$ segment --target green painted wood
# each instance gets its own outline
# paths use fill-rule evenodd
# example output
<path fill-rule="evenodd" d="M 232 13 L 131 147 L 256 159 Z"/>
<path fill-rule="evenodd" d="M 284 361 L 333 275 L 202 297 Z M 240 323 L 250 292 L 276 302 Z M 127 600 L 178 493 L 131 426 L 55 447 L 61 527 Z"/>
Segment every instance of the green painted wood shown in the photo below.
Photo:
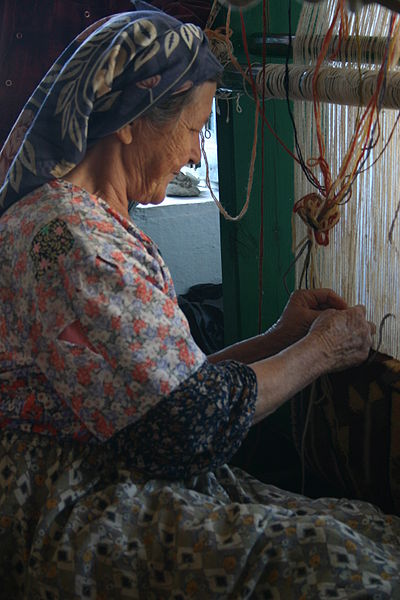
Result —
<path fill-rule="evenodd" d="M 224 302 L 225 340 L 227 345 L 258 333 L 259 288 L 258 283 L 261 171 L 261 128 L 259 128 L 257 159 L 249 210 L 241 222 L 233 223 L 221 218 L 221 244 Z M 292 239 L 291 224 L 293 201 L 293 160 L 279 145 L 273 136 L 265 128 L 264 237 L 263 284 L 262 289 L 262 328 L 267 329 L 279 316 L 288 298 L 283 282 L 283 277 L 293 258 L 291 250 Z M 233 462 L 263 480 L 285 488 L 300 491 L 301 469 L 298 456 L 293 444 L 291 430 L 290 403 L 286 403 L 273 414 L 252 428 Z M 240 102 L 242 112 L 238 114 L 231 103 L 228 124 L 226 102 L 219 102 L 220 114 L 217 120 L 220 199 L 231 214 L 239 213 L 245 199 L 254 129 L 254 102 L 243 96 Z M 291 149 L 293 145 L 293 133 L 286 101 L 267 101 L 266 111 L 267 117 L 278 134 Z M 288 34 L 288 14 L 289 0 L 270 1 L 268 34 Z M 244 13 L 247 34 L 250 42 L 251 36 L 262 31 L 262 11 L 260 5 Z M 236 55 L 241 63 L 246 62 L 241 46 L 240 22 L 237 13 L 232 15 L 233 41 Z M 293 27 L 299 16 L 300 3 L 292 1 Z M 267 58 L 269 62 L 283 62 L 275 48 Z M 293 289 L 293 274 L 286 279 L 289 289 Z M 253 55 L 250 59 L 261 62 L 260 56 Z"/>
<path fill-rule="evenodd" d="M 225 326 L 225 338 L 227 345 L 258 333 L 259 288 L 259 248 L 261 213 L 261 124 L 259 124 L 257 158 L 249 210 L 241 221 L 233 223 L 221 218 L 221 241 Z M 278 318 L 288 298 L 283 281 L 284 275 L 292 261 L 291 242 L 291 219 L 293 203 L 293 160 L 265 127 L 264 162 L 264 246 L 262 304 L 262 329 L 267 328 Z M 239 103 L 243 112 L 237 113 L 232 102 L 229 107 L 229 123 L 226 101 L 219 101 L 220 114 L 217 119 L 219 176 L 221 201 L 230 214 L 238 214 L 245 200 L 254 128 L 254 101 L 243 95 Z M 266 102 L 266 115 L 271 124 L 290 149 L 293 145 L 293 133 L 286 102 L 277 100 Z M 268 34 L 288 33 L 288 2 L 270 2 L 269 25 Z M 262 31 L 262 9 L 259 5 L 244 12 L 247 37 Z M 232 13 L 231 25 L 234 33 L 232 38 L 236 55 L 241 63 L 245 62 L 241 41 L 239 13 Z M 292 2 L 292 21 L 296 23 L 300 7 L 298 3 Z M 293 289 L 293 273 L 287 279 L 288 288 Z M 270 62 L 276 62 L 281 59 L 275 56 L 266 58 Z M 251 56 L 252 60 L 260 61 L 260 57 Z"/>

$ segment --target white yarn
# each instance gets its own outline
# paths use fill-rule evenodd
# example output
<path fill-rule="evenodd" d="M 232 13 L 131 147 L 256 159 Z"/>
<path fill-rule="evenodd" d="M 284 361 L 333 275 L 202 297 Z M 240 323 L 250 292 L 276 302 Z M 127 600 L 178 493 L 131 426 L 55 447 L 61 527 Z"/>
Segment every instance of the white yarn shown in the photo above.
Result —
<path fill-rule="evenodd" d="M 315 285 L 332 288 L 352 304 L 366 304 L 368 318 L 378 326 L 386 313 L 392 313 L 396 319 L 386 319 L 380 351 L 400 359 L 400 220 L 393 222 L 397 215 L 400 198 L 400 130 L 396 128 L 391 142 L 379 160 L 373 164 L 383 149 L 396 122 L 398 111 L 383 109 L 380 115 L 380 136 L 360 174 L 353 185 L 351 198 L 341 209 L 341 220 L 331 232 L 329 245 L 315 247 L 313 252 Z M 321 104 L 321 127 L 324 134 L 327 160 L 334 179 L 338 173 L 360 114 L 360 108 L 333 104 Z M 304 3 L 294 45 L 294 64 L 313 68 L 319 51 L 317 42 L 325 32 L 336 4 L 335 0 L 330 0 L 317 6 Z M 341 74 L 335 83 L 334 76 L 329 79 L 328 94 L 346 97 L 353 87 L 357 61 L 361 63 L 373 77 L 377 68 L 371 57 L 373 42 L 356 49 L 355 38 L 348 45 L 350 55 L 336 58 L 342 65 L 349 68 L 350 82 L 340 90 L 336 88 L 342 85 Z M 376 6 L 368 6 L 350 20 L 350 35 L 355 37 L 357 17 L 360 36 L 384 39 L 388 32 L 390 12 Z M 304 101 L 294 102 L 294 113 L 299 142 L 305 158 L 318 156 L 315 124 L 312 103 Z M 295 201 L 314 190 L 305 177 L 300 167 L 295 165 Z M 297 216 L 295 220 L 294 241 L 303 239 L 306 234 L 306 226 Z M 390 77 L 398 87 L 400 74 L 397 67 Z M 297 265 L 297 282 L 300 276 L 301 265 Z M 392 88 L 388 95 L 396 95 Z M 375 39 L 374 56 L 377 51 Z"/>

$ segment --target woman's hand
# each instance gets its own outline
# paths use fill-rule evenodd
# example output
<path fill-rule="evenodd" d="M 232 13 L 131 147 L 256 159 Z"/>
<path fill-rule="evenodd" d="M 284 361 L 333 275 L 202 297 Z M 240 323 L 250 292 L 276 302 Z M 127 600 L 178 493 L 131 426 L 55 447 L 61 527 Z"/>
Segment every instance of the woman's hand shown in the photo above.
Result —
<path fill-rule="evenodd" d="M 366 310 L 364 306 L 359 305 L 354 307 L 342 310 L 326 310 L 314 321 L 310 328 L 309 336 L 320 347 L 320 358 L 327 371 L 341 370 L 362 363 L 367 359 L 372 343 L 372 337 L 376 329 L 374 324 L 366 320 Z"/>
<path fill-rule="evenodd" d="M 326 373 L 344 369 L 361 363 L 367 359 L 375 329 L 374 325 L 366 320 L 364 306 L 357 306 L 350 308 L 327 308 L 320 310 L 316 308 L 318 315 L 312 322 L 308 333 L 295 343 L 270 358 L 250 364 L 256 374 L 258 386 L 258 399 L 256 405 L 255 422 L 272 412 L 285 401 L 320 376 Z M 303 307 L 306 315 L 311 310 L 310 305 Z"/>
<path fill-rule="evenodd" d="M 291 296 L 279 320 L 269 329 L 265 333 L 237 343 L 208 357 L 210 362 L 216 363 L 222 360 L 233 359 L 249 364 L 269 357 L 279 353 L 307 335 L 311 325 L 323 312 L 329 309 L 343 310 L 347 309 L 347 304 L 343 299 L 330 289 L 318 289 L 316 290 L 303 290 L 295 291 Z"/>
<path fill-rule="evenodd" d="M 315 290 L 299 290 L 292 293 L 288 302 L 280 318 L 271 329 L 279 333 L 282 349 L 291 345 L 306 335 L 314 321 L 325 311 L 329 309 L 343 310 L 347 308 L 347 303 L 331 289 L 317 289 Z"/>

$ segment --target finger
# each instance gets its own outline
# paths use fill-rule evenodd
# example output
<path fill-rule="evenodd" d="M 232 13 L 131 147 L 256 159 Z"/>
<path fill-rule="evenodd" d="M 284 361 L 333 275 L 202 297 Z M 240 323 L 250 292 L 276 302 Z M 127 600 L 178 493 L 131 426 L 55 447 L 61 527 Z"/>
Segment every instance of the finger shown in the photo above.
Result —
<path fill-rule="evenodd" d="M 376 327 L 374 323 L 370 321 L 368 321 L 368 324 L 370 328 L 371 334 L 371 335 L 375 335 L 376 331 Z"/>
<path fill-rule="evenodd" d="M 310 290 L 310 298 L 309 307 L 315 309 L 324 310 L 329 308 L 333 308 L 339 310 L 343 310 L 349 307 L 345 300 L 331 289 L 327 288 L 321 288 L 321 289 Z"/>
<path fill-rule="evenodd" d="M 364 317 L 366 316 L 366 309 L 365 305 L 359 304 L 357 306 L 356 304 L 353 308 L 359 311 L 361 311 Z"/>
<path fill-rule="evenodd" d="M 333 308 L 339 310 L 343 310 L 348 308 L 348 305 L 346 301 L 339 295 L 329 288 L 327 291 L 326 289 L 327 295 L 327 297 L 325 303 L 327 306 L 325 307 Z"/>

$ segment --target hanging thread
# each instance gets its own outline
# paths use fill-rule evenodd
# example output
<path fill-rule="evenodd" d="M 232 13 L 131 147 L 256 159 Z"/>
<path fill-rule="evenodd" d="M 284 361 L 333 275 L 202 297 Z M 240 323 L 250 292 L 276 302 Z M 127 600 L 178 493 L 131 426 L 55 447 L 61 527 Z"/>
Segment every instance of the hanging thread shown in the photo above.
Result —
<path fill-rule="evenodd" d="M 339 192 L 343 195 L 337 203 L 340 218 L 329 231 L 329 245 L 323 246 L 315 243 L 315 231 L 321 231 L 321 204 L 307 213 L 308 203 L 304 201 L 304 221 L 296 217 L 294 228 L 294 248 L 297 240 L 312 239 L 312 249 L 305 265 L 304 256 L 295 265 L 297 286 L 302 287 L 309 285 L 331 288 L 346 299 L 349 305 L 364 304 L 367 308 L 369 321 L 380 323 L 378 351 L 400 358 L 400 333 L 397 320 L 387 321 L 386 315 L 398 315 L 400 311 L 400 295 L 397 280 L 400 264 L 400 236 L 394 227 L 399 211 L 398 181 L 400 176 L 399 159 L 400 152 L 399 111 L 384 107 L 388 98 L 393 101 L 399 76 L 399 21 L 390 12 L 375 6 L 367 6 L 359 13 L 358 20 L 352 15 L 348 21 L 348 36 L 333 58 L 328 56 L 325 64 L 321 65 L 321 74 L 325 69 L 338 70 L 337 87 L 343 87 L 345 71 L 349 73 L 350 88 L 363 102 L 368 110 L 355 106 L 319 102 L 319 113 L 309 101 L 294 101 L 294 117 L 300 146 L 305 156 L 316 157 L 323 156 L 332 174 L 330 184 L 325 191 L 325 197 L 337 200 Z M 335 0 L 329 0 L 325 3 L 317 6 L 304 3 L 296 35 L 293 67 L 303 69 L 304 65 L 315 73 L 315 65 L 321 49 L 321 42 L 337 6 Z M 317 194 L 324 197 L 305 176 L 297 164 L 295 170 L 295 196 L 301 199 L 308 195 Z M 333 75 L 329 75 L 329 94 L 338 94 Z M 317 95 L 327 86 L 321 84 L 320 75 L 316 84 Z M 326 183 L 320 172 L 318 176 L 319 185 L 324 188 Z M 309 160 L 308 165 L 314 168 L 319 165 Z M 313 222 L 317 213 L 320 222 Z M 338 39 L 337 31 L 332 38 Z"/>

